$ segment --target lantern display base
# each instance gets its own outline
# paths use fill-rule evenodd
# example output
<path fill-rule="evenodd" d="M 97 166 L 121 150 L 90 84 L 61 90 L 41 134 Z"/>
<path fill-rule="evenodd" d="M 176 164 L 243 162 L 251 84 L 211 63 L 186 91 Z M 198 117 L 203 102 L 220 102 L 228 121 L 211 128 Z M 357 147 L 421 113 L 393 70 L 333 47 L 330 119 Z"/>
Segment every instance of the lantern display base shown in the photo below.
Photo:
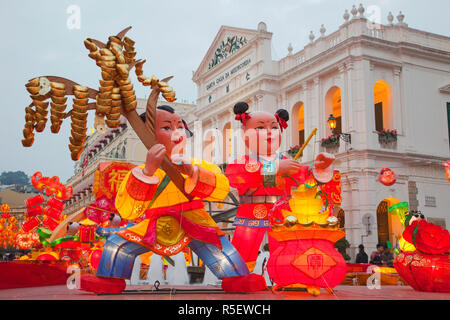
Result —
<path fill-rule="evenodd" d="M 426 254 L 415 251 L 413 252 L 403 252 L 396 256 L 394 262 L 394 267 L 402 278 L 412 287 L 417 291 L 438 292 L 443 292 L 450 293 L 450 255 L 447 254 L 439 255 Z"/>
<path fill-rule="evenodd" d="M 298 284 L 306 288 L 307 292 L 314 296 L 320 295 L 320 288 L 331 289 L 339 284 L 344 280 L 346 273 L 346 263 L 343 257 L 334 247 L 334 243 L 345 235 L 342 231 L 334 230 L 326 230 L 310 229 L 298 231 L 271 232 L 270 235 L 279 241 L 279 246 L 271 255 L 268 261 L 267 268 L 270 278 L 277 284 L 276 288 L 292 286 Z"/>

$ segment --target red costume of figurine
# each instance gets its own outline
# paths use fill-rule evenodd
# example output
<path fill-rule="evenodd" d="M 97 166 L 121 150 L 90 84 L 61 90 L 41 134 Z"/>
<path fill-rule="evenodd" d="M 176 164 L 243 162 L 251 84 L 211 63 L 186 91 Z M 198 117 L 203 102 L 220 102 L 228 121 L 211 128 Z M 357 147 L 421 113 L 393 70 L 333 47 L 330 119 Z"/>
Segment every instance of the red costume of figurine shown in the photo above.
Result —
<path fill-rule="evenodd" d="M 288 206 L 287 200 L 291 193 L 291 187 L 296 187 L 304 183 L 311 174 L 320 183 L 326 183 L 333 178 L 333 170 L 331 164 L 334 160 L 334 155 L 323 153 L 318 155 L 313 165 L 309 167 L 300 165 L 297 161 L 289 159 L 276 153 L 281 143 L 281 133 L 287 126 L 289 115 L 287 111 L 283 109 L 278 110 L 275 114 L 264 112 L 247 113 L 248 105 L 244 102 L 240 102 L 235 105 L 234 110 L 237 120 L 242 122 L 244 133 L 244 140 L 247 151 L 247 155 L 227 165 L 225 174 L 229 180 L 231 186 L 238 190 L 240 204 L 234 221 L 235 229 L 232 244 L 239 252 L 250 270 L 254 269 L 259 249 L 265 233 L 271 229 L 269 223 L 283 223 L 282 215 L 277 219 L 276 213 L 281 210 L 273 210 L 275 205 Z M 269 247 L 272 252 L 277 247 L 277 242 L 269 236 Z"/>

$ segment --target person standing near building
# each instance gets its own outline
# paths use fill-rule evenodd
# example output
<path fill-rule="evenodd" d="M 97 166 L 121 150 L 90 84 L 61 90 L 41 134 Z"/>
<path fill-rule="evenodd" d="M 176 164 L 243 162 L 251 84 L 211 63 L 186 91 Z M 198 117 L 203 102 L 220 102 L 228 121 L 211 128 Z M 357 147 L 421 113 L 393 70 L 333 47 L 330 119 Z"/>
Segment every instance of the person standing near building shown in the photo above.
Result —
<path fill-rule="evenodd" d="M 355 263 L 368 263 L 368 256 L 367 254 L 364 250 L 364 245 L 360 244 L 358 248 L 359 249 L 359 253 L 357 254 Z"/>
<path fill-rule="evenodd" d="M 384 250 L 384 246 L 381 244 L 377 244 L 376 248 L 378 249 L 372 253 L 370 257 L 370 262 L 368 263 L 372 264 L 381 265 L 382 263 L 381 254 L 382 254 Z"/>

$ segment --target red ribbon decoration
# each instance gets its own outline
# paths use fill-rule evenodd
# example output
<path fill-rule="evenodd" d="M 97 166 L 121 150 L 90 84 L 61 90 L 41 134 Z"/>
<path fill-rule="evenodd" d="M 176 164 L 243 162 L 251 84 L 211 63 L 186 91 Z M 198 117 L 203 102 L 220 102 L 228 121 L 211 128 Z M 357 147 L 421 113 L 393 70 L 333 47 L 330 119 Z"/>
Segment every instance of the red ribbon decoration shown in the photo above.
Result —
<path fill-rule="evenodd" d="M 279 116 L 280 115 L 276 113 L 275 116 L 280 126 L 281 132 L 288 127 L 287 122 Z"/>
<path fill-rule="evenodd" d="M 245 127 L 245 125 L 247 120 L 251 118 L 251 116 L 247 113 L 241 113 L 236 115 L 235 120 L 240 120 Z"/>

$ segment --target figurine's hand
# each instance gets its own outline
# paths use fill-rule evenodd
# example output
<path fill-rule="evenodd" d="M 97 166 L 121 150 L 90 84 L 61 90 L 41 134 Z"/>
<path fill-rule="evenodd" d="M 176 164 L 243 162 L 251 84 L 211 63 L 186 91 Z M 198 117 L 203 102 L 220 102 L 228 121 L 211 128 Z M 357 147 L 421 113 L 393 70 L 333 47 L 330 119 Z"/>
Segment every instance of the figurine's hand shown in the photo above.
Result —
<path fill-rule="evenodd" d="M 189 158 L 181 154 L 173 154 L 171 157 L 172 162 L 180 173 L 184 174 L 190 177 L 192 177 L 194 174 L 195 169 L 191 162 Z"/>
<path fill-rule="evenodd" d="M 278 174 L 279 174 L 283 176 L 289 176 L 295 174 L 299 171 L 301 167 L 300 163 L 294 160 L 288 159 L 284 159 L 279 161 L 278 170 Z"/>
<path fill-rule="evenodd" d="M 327 168 L 334 162 L 335 158 L 336 157 L 332 154 L 328 153 L 322 153 L 318 154 L 315 160 L 314 165 L 316 169 L 323 170 Z"/>
<path fill-rule="evenodd" d="M 149 149 L 147 153 L 145 166 L 143 170 L 143 173 L 147 176 L 153 176 L 156 170 L 160 167 L 165 155 L 166 155 L 166 149 L 164 145 L 160 144 L 156 144 Z"/>

